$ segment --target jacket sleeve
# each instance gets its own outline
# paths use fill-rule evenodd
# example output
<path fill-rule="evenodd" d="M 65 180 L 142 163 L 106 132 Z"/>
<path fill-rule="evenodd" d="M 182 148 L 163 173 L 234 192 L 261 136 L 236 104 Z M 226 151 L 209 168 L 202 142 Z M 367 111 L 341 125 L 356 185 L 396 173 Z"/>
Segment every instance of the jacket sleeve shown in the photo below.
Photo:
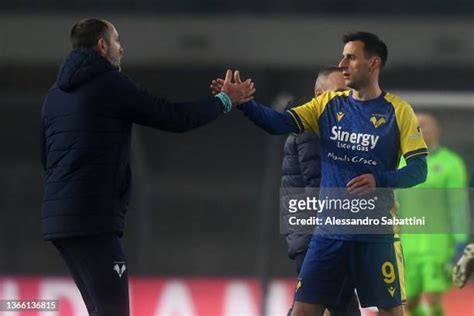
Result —
<path fill-rule="evenodd" d="M 297 138 L 297 144 L 298 158 L 300 166 L 300 171 L 306 187 L 319 187 L 321 178 L 321 163 L 319 145 L 319 138 L 316 133 L 312 132 L 305 132 Z"/>
<path fill-rule="evenodd" d="M 116 93 L 118 98 L 117 102 L 122 105 L 122 110 L 131 121 L 138 124 L 162 130 L 174 132 L 185 132 L 206 124 L 216 119 L 222 112 L 222 102 L 217 98 L 213 96 L 206 97 L 190 102 L 172 102 L 166 99 L 154 96 L 145 89 L 140 87 L 124 75 L 119 74 L 117 87 L 115 85 Z"/>

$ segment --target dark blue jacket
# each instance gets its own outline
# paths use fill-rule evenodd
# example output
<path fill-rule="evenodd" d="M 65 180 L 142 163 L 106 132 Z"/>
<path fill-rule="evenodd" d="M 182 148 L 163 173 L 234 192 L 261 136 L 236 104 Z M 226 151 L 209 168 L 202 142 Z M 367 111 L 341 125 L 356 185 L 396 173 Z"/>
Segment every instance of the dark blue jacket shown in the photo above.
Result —
<path fill-rule="evenodd" d="M 129 201 L 131 177 L 129 162 L 132 123 L 172 132 L 184 132 L 205 124 L 217 118 L 222 111 L 222 104 L 220 100 L 211 96 L 194 102 L 184 103 L 175 103 L 153 96 L 122 74 L 104 58 L 91 49 L 78 49 L 72 51 L 61 68 L 57 80 L 53 85 L 45 99 L 42 111 L 42 159 L 45 175 L 45 186 L 42 207 L 42 226 L 44 240 L 109 232 L 123 233 L 125 215 Z"/>
<path fill-rule="evenodd" d="M 289 135 L 284 146 L 284 154 L 282 166 L 282 175 L 281 182 L 282 194 L 284 194 L 286 188 L 319 188 L 321 179 L 321 169 L 319 136 L 316 133 L 307 131 L 299 135 L 293 134 Z M 297 253 L 305 252 L 312 236 L 311 231 L 303 234 L 295 233 L 289 233 L 286 237 L 289 257 L 293 259 Z M 297 104 L 293 103 L 289 105 L 290 109 L 294 104 L 299 105 L 305 103 L 300 101 Z M 284 221 L 288 221 L 288 214 L 284 216 Z"/>

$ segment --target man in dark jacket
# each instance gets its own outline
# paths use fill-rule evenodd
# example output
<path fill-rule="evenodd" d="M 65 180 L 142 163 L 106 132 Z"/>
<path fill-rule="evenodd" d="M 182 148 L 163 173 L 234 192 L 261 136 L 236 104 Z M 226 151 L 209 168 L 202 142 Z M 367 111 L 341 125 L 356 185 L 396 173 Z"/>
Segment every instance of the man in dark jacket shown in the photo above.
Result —
<path fill-rule="evenodd" d="M 120 242 L 124 227 L 124 219 L 129 199 L 131 175 L 129 164 L 129 157 L 132 123 L 173 132 L 185 132 L 211 122 L 223 112 L 228 112 L 234 105 L 250 100 L 255 90 L 250 80 L 240 83 L 232 83 L 231 71 L 227 72 L 225 85 L 221 93 L 192 102 L 174 103 L 151 95 L 121 73 L 120 63 L 123 52 L 117 31 L 111 23 L 97 19 L 87 19 L 75 24 L 71 31 L 72 50 L 59 72 L 57 79 L 45 99 L 42 111 L 42 159 L 45 175 L 45 187 L 42 208 L 42 226 L 44 240 L 51 240 L 64 259 L 80 291 L 90 315 L 99 316 L 128 316 L 129 312 L 127 261 Z"/>
<path fill-rule="evenodd" d="M 299 135 L 291 134 L 287 139 L 284 146 L 284 154 L 282 166 L 282 176 L 281 181 L 282 195 L 284 193 L 285 188 L 317 188 L 320 186 L 321 174 L 321 165 L 319 147 L 319 138 L 316 133 L 307 131 Z M 313 229 L 303 232 L 292 232 L 286 235 L 286 240 L 288 247 L 288 254 L 291 260 L 295 260 L 297 273 L 299 273 L 310 241 L 313 233 Z M 323 69 L 319 72 L 315 85 L 315 97 L 327 91 L 342 91 L 346 89 L 344 78 L 341 69 L 337 67 L 331 67 Z M 328 308 L 332 316 L 343 316 L 360 315 L 359 306 L 355 293 L 349 303 L 345 306 Z M 306 103 L 310 99 L 290 103 L 287 108 Z"/>

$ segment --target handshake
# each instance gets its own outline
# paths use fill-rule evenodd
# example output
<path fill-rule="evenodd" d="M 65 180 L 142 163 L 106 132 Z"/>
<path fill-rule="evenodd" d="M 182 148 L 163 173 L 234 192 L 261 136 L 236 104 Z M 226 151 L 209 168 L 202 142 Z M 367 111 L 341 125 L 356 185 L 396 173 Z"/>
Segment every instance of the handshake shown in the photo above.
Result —
<path fill-rule="evenodd" d="M 226 71 L 225 79 L 218 78 L 211 81 L 210 87 L 213 95 L 215 95 L 223 91 L 230 99 L 232 103 L 232 107 L 249 101 L 253 99 L 253 95 L 256 90 L 253 83 L 250 78 L 244 81 L 241 80 L 239 71 L 237 69 L 234 73 L 230 69 Z"/>

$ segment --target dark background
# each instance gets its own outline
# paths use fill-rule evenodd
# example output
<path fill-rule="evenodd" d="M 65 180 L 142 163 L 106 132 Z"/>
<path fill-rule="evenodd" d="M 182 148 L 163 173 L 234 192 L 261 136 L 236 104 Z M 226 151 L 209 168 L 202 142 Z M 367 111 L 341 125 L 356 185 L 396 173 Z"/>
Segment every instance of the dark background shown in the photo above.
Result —
<path fill-rule="evenodd" d="M 284 238 L 279 232 L 278 199 L 283 138 L 269 136 L 248 121 L 237 110 L 220 117 L 217 121 L 190 133 L 177 135 L 135 126 L 133 144 L 134 200 L 129 211 L 124 239 L 131 271 L 137 275 L 177 275 L 286 276 L 293 275 L 293 264 L 287 259 Z M 41 240 L 40 209 L 42 190 L 42 175 L 39 156 L 39 123 L 42 100 L 55 79 L 60 61 L 15 60 L 0 58 L 1 131 L 0 135 L 0 274 L 57 274 L 65 272 L 64 265 L 52 247 Z M 4 15 L 51 14 L 57 17 L 70 14 L 89 16 L 112 12 L 133 17 L 139 16 L 192 14 L 212 16 L 248 14 L 268 17 L 291 14 L 296 16 L 349 14 L 360 17 L 388 16 L 402 20 L 406 15 L 435 21 L 441 16 L 473 22 L 474 2 L 465 0 L 449 1 L 411 1 L 383 2 L 374 0 L 356 1 L 181 1 L 103 1 L 98 8 L 96 1 L 39 1 L 23 0 L 14 2 L 0 1 L 0 9 Z M 143 64 L 128 62 L 125 54 L 122 71 L 157 94 L 177 101 L 190 99 L 208 94 L 210 80 L 223 75 L 228 64 L 199 65 L 159 62 Z M 399 63 L 383 72 L 382 83 L 384 89 L 422 92 L 447 91 L 472 94 L 474 65 L 471 59 L 462 64 L 439 63 L 435 60 L 425 64 Z M 277 65 L 251 65 L 235 61 L 234 66 L 256 83 L 258 100 L 270 105 L 282 91 L 296 96 L 311 95 L 317 71 L 324 65 L 316 61 L 312 67 Z M 470 171 L 474 168 L 473 132 L 474 103 L 459 105 L 454 97 L 450 104 L 435 108 L 425 104 L 418 109 L 432 109 L 439 114 L 443 127 L 443 143 L 461 153 Z M 472 46 L 473 28 L 458 29 Z"/>

